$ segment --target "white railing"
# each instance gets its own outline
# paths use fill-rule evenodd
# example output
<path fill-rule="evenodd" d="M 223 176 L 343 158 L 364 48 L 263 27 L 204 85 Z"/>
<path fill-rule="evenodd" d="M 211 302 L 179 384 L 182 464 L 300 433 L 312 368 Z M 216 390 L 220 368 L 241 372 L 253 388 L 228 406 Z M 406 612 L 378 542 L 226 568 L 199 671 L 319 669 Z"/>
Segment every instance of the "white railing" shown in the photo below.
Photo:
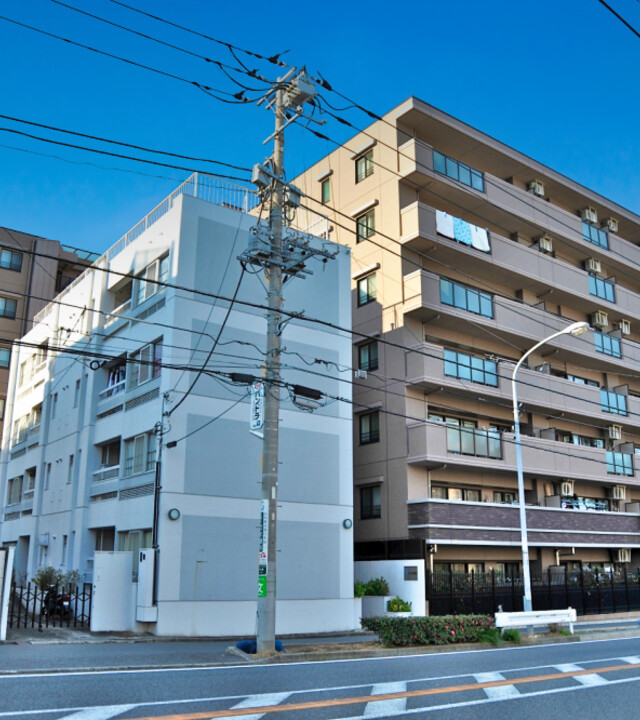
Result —
<path fill-rule="evenodd" d="M 301 231 L 306 233 L 329 241 L 330 227 L 330 223 L 328 218 L 319 218 Z"/>
<path fill-rule="evenodd" d="M 111 397 L 123 391 L 124 391 L 126 383 L 126 379 L 108 387 L 102 391 L 98 395 L 98 399 L 102 400 L 106 398 Z"/>
<path fill-rule="evenodd" d="M 116 465 L 112 466 L 101 468 L 93 473 L 93 482 L 100 482 L 116 478 L 118 478 L 120 473 L 120 465 Z"/>
<path fill-rule="evenodd" d="M 126 312 L 130 309 L 131 305 L 131 299 L 129 299 L 123 303 L 113 310 L 108 314 L 104 323 L 104 328 L 108 327 L 120 318 L 118 316 Z"/>
<path fill-rule="evenodd" d="M 243 212 L 250 212 L 258 203 L 258 198 L 254 191 L 235 184 L 223 182 L 212 176 L 200 173 L 194 173 L 152 210 L 92 264 L 95 265 L 105 265 L 172 208 L 175 199 L 180 195 L 189 195 L 211 203 Z M 34 317 L 34 324 L 43 321 L 54 306 L 51 302 Z M 71 282 L 57 297 L 58 301 L 80 282 L 86 271 Z"/>

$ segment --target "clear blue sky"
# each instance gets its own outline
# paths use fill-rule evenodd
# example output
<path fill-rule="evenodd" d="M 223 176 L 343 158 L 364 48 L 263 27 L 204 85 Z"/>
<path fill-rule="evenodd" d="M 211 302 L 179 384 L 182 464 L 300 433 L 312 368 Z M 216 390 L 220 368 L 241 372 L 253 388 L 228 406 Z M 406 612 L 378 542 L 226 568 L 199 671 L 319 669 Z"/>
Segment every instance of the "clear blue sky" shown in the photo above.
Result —
<path fill-rule="evenodd" d="M 640 94 L 637 89 L 640 40 L 596 0 L 541 0 L 535 3 L 463 0 L 404 2 L 224 2 L 208 0 L 127 0 L 137 7 L 226 41 L 268 55 L 289 49 L 286 61 L 321 73 L 340 91 L 381 114 L 413 94 L 633 210 L 640 213 Z M 0 21 L 1 92 L 3 114 L 99 136 L 189 155 L 214 158 L 249 167 L 269 154 L 261 142 L 273 129 L 272 114 L 254 105 L 225 105 L 193 87 Z M 51 238 L 97 252 L 104 251 L 189 175 L 48 144 L 0 131 L 0 225 Z M 211 65 L 83 16 L 47 0 L 6 0 L 1 15 L 211 86 L 235 91 L 234 86 Z M 141 16 L 105 0 L 67 0 L 70 4 L 207 56 L 233 64 L 227 49 Z M 287 170 L 290 177 L 335 147 L 314 138 L 300 127 L 287 135 Z M 608 0 L 616 10 L 640 31 L 639 0 Z M 80 144 L 99 145 L 24 126 L 0 118 L 0 125 Z M 342 142 L 352 133 L 331 119 L 323 132 Z M 368 118 L 353 110 L 345 116 L 363 128 Z M 273 77 L 277 69 L 264 63 L 258 66 Z M 258 62 L 243 58 L 251 68 Z"/>

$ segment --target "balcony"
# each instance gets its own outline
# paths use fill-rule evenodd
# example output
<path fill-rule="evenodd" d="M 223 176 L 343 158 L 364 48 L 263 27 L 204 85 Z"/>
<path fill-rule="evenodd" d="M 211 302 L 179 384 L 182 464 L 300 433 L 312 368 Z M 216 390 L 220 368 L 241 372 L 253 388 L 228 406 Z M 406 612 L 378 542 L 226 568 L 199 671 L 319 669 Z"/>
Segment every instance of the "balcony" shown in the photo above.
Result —
<path fill-rule="evenodd" d="M 109 466 L 103 467 L 96 471 L 92 475 L 92 482 L 97 483 L 113 479 L 118 478 L 120 474 L 120 465 L 115 465 L 113 466 Z"/>
<path fill-rule="evenodd" d="M 405 302 L 403 312 L 435 327 L 441 327 L 463 332 L 471 321 L 474 326 L 483 325 L 497 336 L 502 336 L 508 342 L 524 349 L 531 347 L 543 337 L 566 327 L 569 321 L 539 308 L 502 297 L 495 298 L 493 304 L 493 319 L 442 303 L 440 299 L 440 277 L 434 273 L 418 270 L 403 276 Z M 599 371 L 628 372 L 629 366 L 640 362 L 640 344 L 622 341 L 622 359 L 596 352 L 593 335 L 588 333 L 580 337 L 562 336 L 549 343 L 549 349 L 556 347 L 571 355 L 576 363 Z M 594 308 L 598 299 L 594 298 Z"/>
<path fill-rule="evenodd" d="M 426 499 L 408 501 L 409 536 L 424 538 L 433 543 L 448 541 L 449 543 L 457 541 L 469 544 L 490 542 L 512 546 L 520 546 L 519 506 Z M 636 513 L 600 512 L 528 506 L 526 510 L 529 544 L 541 546 L 581 545 L 612 547 L 626 545 L 640 545 L 640 515 Z"/>
<path fill-rule="evenodd" d="M 103 390 L 98 394 L 98 401 L 104 400 L 124 391 L 126 387 L 126 378 L 109 386 Z"/>
<path fill-rule="evenodd" d="M 468 269 L 480 281 L 492 283 L 496 276 L 497 268 L 501 272 L 508 270 L 513 276 L 512 284 L 520 284 L 533 294 L 542 297 L 553 287 L 555 302 L 569 305 L 585 313 L 590 313 L 596 308 L 606 308 L 614 319 L 621 316 L 628 318 L 640 318 L 640 301 L 637 294 L 621 286 L 615 286 L 616 303 L 611 303 L 589 293 L 587 272 L 581 267 L 567 263 L 548 254 L 541 253 L 536 247 L 529 247 L 494 233 L 490 233 L 491 253 L 484 253 L 438 234 L 436 230 L 436 210 L 418 201 L 401 210 L 402 242 L 417 251 L 425 251 L 432 246 L 434 241 L 438 241 L 438 259 L 463 270 Z"/>
<path fill-rule="evenodd" d="M 527 408 L 591 418 L 604 425 L 621 422 L 625 424 L 640 422 L 640 399 L 633 396 L 627 396 L 628 416 L 617 416 L 601 411 L 600 388 L 578 384 L 567 379 L 539 371 L 521 368 L 518 375 L 518 398 Z M 498 388 L 467 380 L 445 375 L 443 349 L 440 345 L 425 342 L 415 346 L 415 352 L 408 351 L 406 355 L 407 383 L 427 389 L 441 388 L 469 392 L 475 397 L 499 399 L 510 403 L 512 398 L 511 379 L 514 363 L 503 361 L 498 362 Z"/>
<path fill-rule="evenodd" d="M 619 476 L 608 473 L 606 450 L 576 445 L 535 437 L 522 436 L 522 447 L 523 466 L 527 474 L 534 472 L 537 476 L 588 480 L 600 483 L 611 483 Z M 408 463 L 433 468 L 445 465 L 475 471 L 490 471 L 494 473 L 512 474 L 515 479 L 516 461 L 514 434 L 504 432 L 501 439 L 502 459 L 452 452 L 447 449 L 447 425 L 433 422 L 408 426 Z M 640 456 L 633 456 L 634 476 L 624 476 L 623 482 L 628 485 L 640 486 L 639 462 Z"/>

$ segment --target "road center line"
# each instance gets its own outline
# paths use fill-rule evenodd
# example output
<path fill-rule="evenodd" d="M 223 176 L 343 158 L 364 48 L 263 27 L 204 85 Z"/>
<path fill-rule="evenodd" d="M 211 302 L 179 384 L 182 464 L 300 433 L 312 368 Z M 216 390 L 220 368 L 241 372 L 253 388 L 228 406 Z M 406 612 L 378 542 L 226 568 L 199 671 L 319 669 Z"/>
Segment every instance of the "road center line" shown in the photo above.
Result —
<path fill-rule="evenodd" d="M 640 669 L 640 663 L 603 667 L 586 670 L 582 669 L 548 674 L 478 683 L 421 689 L 409 691 L 387 693 L 377 696 L 377 701 L 463 692 L 471 690 L 502 687 L 512 685 L 527 684 L 570 677 L 578 678 L 593 675 L 597 673 L 616 672 L 625 670 Z M 263 713 L 285 712 L 295 710 L 304 710 L 360 704 L 368 704 L 371 700 L 371 695 L 331 699 L 323 701 L 313 701 L 261 707 Z M 234 709 L 160 716 L 148 716 L 136 720 L 213 720 L 217 718 L 244 717 L 253 713 L 256 707 L 252 709 Z"/>
<path fill-rule="evenodd" d="M 364 712 L 364 716 L 368 718 L 385 717 L 392 715 L 405 713 L 407 697 L 400 697 L 392 700 L 373 700 L 367 703 Z M 375 684 L 372 689 L 372 696 L 402 693 L 406 692 L 407 686 L 407 682 L 401 681 Z"/>
<path fill-rule="evenodd" d="M 596 673 L 587 673 L 589 674 L 578 675 L 574 678 L 583 685 L 593 686 L 605 684 L 609 681 Z M 561 664 L 553 666 L 564 673 L 572 673 L 583 669 L 580 665 L 574 664 Z"/>
<path fill-rule="evenodd" d="M 261 708 L 264 706 L 272 707 L 280 704 L 292 694 L 289 692 L 283 692 L 281 693 L 263 694 L 251 696 L 233 706 L 231 710 L 241 709 L 243 710 L 248 708 L 253 709 Z M 237 716 L 231 715 L 230 718 L 241 717 L 247 720 L 260 720 L 265 714 L 261 713 Z"/>
<path fill-rule="evenodd" d="M 516 696 L 520 694 L 517 688 L 513 684 L 494 687 L 485 687 L 484 689 L 488 698 L 504 698 Z M 476 673 L 473 676 L 478 683 L 484 683 L 505 680 L 504 676 L 499 672 Z"/>

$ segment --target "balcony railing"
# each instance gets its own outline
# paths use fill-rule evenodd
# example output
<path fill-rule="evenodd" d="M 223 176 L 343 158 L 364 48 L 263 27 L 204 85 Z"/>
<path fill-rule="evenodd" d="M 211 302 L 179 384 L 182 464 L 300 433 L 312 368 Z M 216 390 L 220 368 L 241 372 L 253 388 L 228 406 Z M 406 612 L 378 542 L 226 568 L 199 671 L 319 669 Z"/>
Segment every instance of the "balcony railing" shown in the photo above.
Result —
<path fill-rule="evenodd" d="M 111 397 L 125 390 L 126 383 L 126 379 L 107 387 L 98 394 L 98 399 L 101 400 Z"/>
<path fill-rule="evenodd" d="M 120 473 L 120 465 L 110 466 L 101 468 L 93 473 L 93 482 L 95 483 L 113 479 L 119 477 Z"/>
<path fill-rule="evenodd" d="M 119 316 L 125 313 L 130 309 L 131 305 L 131 299 L 129 299 L 117 307 L 113 310 L 107 316 L 104 323 L 104 327 L 107 328 L 115 322 L 120 319 Z"/>

